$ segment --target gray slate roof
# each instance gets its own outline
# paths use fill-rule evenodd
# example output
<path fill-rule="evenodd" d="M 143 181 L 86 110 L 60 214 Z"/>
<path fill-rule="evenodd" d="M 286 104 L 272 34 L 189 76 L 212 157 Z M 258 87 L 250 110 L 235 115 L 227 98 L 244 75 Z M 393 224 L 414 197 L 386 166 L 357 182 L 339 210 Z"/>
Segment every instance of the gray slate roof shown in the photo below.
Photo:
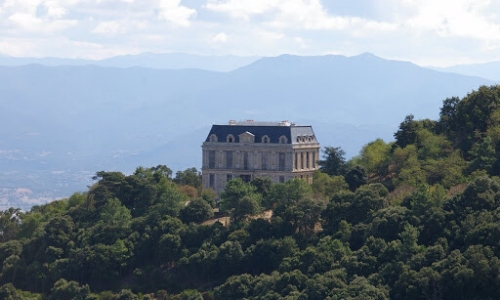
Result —
<path fill-rule="evenodd" d="M 239 142 L 239 135 L 243 133 L 248 132 L 255 135 L 255 143 L 262 143 L 262 137 L 266 135 L 270 138 L 270 143 L 279 143 L 279 138 L 282 136 L 286 136 L 288 144 L 297 144 L 297 136 L 314 136 L 314 132 L 311 126 L 299 126 L 295 125 L 289 126 L 281 126 L 277 125 L 273 126 L 263 125 L 265 126 L 255 125 L 213 125 L 205 141 L 209 142 L 210 135 L 215 134 L 218 138 L 218 142 L 226 142 L 226 137 L 231 134 L 234 136 L 236 144 Z"/>

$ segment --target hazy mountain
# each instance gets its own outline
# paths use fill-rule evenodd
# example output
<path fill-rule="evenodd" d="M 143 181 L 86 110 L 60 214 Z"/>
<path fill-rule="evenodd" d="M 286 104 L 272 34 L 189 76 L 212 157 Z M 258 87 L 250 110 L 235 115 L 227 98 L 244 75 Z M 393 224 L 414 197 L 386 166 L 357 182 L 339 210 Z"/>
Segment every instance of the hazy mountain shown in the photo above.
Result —
<path fill-rule="evenodd" d="M 68 59 L 62 58 L 18 58 L 0 55 L 0 66 L 20 66 L 32 64 L 38 64 L 46 66 L 79 66 L 92 65 L 104 67 L 128 68 L 133 67 L 142 67 L 158 69 L 197 69 L 224 72 L 228 72 L 249 64 L 261 58 L 256 56 L 248 57 L 243 57 L 230 55 L 220 56 L 205 56 L 192 54 L 178 53 L 142 53 L 135 55 L 129 55 L 117 56 L 101 60 Z"/>
<path fill-rule="evenodd" d="M 412 113 L 418 118 L 437 118 L 442 101 L 449 96 L 461 96 L 482 84 L 492 84 L 492 81 L 481 78 L 439 72 L 419 67 L 411 63 L 385 60 L 369 54 L 364 54 L 353 57 L 336 56 L 304 57 L 285 55 L 274 58 L 264 58 L 250 65 L 229 73 L 229 83 L 217 94 L 219 103 L 223 101 L 225 108 L 237 112 L 253 111 L 258 119 L 265 119 L 278 115 L 284 118 L 307 118 L 325 121 L 360 124 L 399 123 L 406 114 Z"/>
<path fill-rule="evenodd" d="M 363 145 L 379 137 L 388 141 L 406 115 L 412 113 L 418 118 L 437 119 L 442 101 L 447 97 L 464 95 L 483 84 L 489 85 L 494 82 L 481 78 L 433 71 L 405 62 L 384 60 L 368 53 L 353 57 L 336 56 L 300 57 L 287 55 L 261 59 L 249 65 L 227 73 L 188 69 L 182 70 L 170 70 L 146 68 L 117 68 L 93 66 L 63 66 L 53 67 L 38 65 L 0 67 L 0 206 L 13 205 L 27 207 L 37 201 L 46 201 L 56 196 L 66 196 L 91 184 L 90 176 L 100 170 L 133 171 L 135 167 L 165 164 L 176 171 L 201 165 L 201 145 L 212 123 L 226 123 L 229 119 L 286 120 L 313 125 L 317 136 L 323 146 L 341 146 L 349 157 L 357 154 Z"/>
<path fill-rule="evenodd" d="M 500 83 L 500 61 L 496 61 L 494 62 L 485 63 L 479 64 L 471 64 L 457 65 L 449 67 L 440 68 L 434 67 L 432 68 L 439 71 L 455 73 L 466 75 L 475 76 L 486 78 Z"/>

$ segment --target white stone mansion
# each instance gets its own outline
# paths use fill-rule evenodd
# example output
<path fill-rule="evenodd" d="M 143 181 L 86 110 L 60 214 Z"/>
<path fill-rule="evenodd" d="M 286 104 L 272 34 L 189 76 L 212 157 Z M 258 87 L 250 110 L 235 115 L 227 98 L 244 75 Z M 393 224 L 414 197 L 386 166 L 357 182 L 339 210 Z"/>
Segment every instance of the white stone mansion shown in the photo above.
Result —
<path fill-rule="evenodd" d="M 213 125 L 202 147 L 203 154 L 202 171 L 203 188 L 213 188 L 218 194 L 225 188 L 226 182 L 234 178 L 240 178 L 246 182 L 258 177 L 263 178 L 267 177 L 273 182 L 282 182 L 294 178 L 302 178 L 311 184 L 313 172 L 318 169 L 319 152 L 320 146 L 315 136 L 311 126 L 299 126 L 286 121 L 278 122 L 256 122 L 250 120 L 243 122 L 230 121 L 228 125 Z"/>

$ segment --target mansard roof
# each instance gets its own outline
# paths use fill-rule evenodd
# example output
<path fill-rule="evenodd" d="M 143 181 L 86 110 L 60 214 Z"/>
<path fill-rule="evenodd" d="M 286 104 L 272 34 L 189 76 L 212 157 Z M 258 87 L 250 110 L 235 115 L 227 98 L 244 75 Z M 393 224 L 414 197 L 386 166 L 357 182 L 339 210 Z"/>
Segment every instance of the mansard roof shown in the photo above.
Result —
<path fill-rule="evenodd" d="M 262 143 L 262 138 L 267 135 L 270 139 L 270 143 L 279 143 L 279 139 L 281 136 L 285 136 L 287 140 L 287 144 L 296 144 L 298 135 L 306 137 L 313 136 L 315 135 L 311 126 L 298 126 L 293 124 L 287 125 L 283 125 L 283 123 L 276 123 L 276 125 L 270 125 L 270 123 L 260 123 L 256 122 L 250 125 L 247 123 L 243 124 L 221 125 L 213 125 L 205 141 L 206 142 L 210 142 L 210 135 L 215 134 L 218 138 L 218 142 L 225 142 L 228 135 L 234 136 L 236 143 L 240 142 L 239 139 L 240 134 L 248 132 L 255 136 L 255 143 Z"/>

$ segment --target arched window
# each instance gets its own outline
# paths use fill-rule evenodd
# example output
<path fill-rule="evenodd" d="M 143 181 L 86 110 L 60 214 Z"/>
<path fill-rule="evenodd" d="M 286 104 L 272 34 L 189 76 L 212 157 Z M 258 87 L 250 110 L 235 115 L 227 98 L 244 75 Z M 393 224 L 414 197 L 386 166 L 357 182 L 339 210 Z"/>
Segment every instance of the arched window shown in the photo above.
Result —
<path fill-rule="evenodd" d="M 218 139 L 217 135 L 213 134 L 211 135 L 210 136 L 209 141 L 212 142 L 218 142 Z"/>
<path fill-rule="evenodd" d="M 297 136 L 297 143 L 300 143 L 301 141 L 301 137 L 299 136 Z"/>
<path fill-rule="evenodd" d="M 287 137 L 283 135 L 279 138 L 279 143 L 282 144 L 286 144 L 287 142 Z"/>
<path fill-rule="evenodd" d="M 270 139 L 269 136 L 265 135 L 262 137 L 262 143 L 270 143 Z"/>
<path fill-rule="evenodd" d="M 234 136 L 231 134 L 229 134 L 226 139 L 226 142 L 231 143 L 233 143 L 235 140 Z"/>

